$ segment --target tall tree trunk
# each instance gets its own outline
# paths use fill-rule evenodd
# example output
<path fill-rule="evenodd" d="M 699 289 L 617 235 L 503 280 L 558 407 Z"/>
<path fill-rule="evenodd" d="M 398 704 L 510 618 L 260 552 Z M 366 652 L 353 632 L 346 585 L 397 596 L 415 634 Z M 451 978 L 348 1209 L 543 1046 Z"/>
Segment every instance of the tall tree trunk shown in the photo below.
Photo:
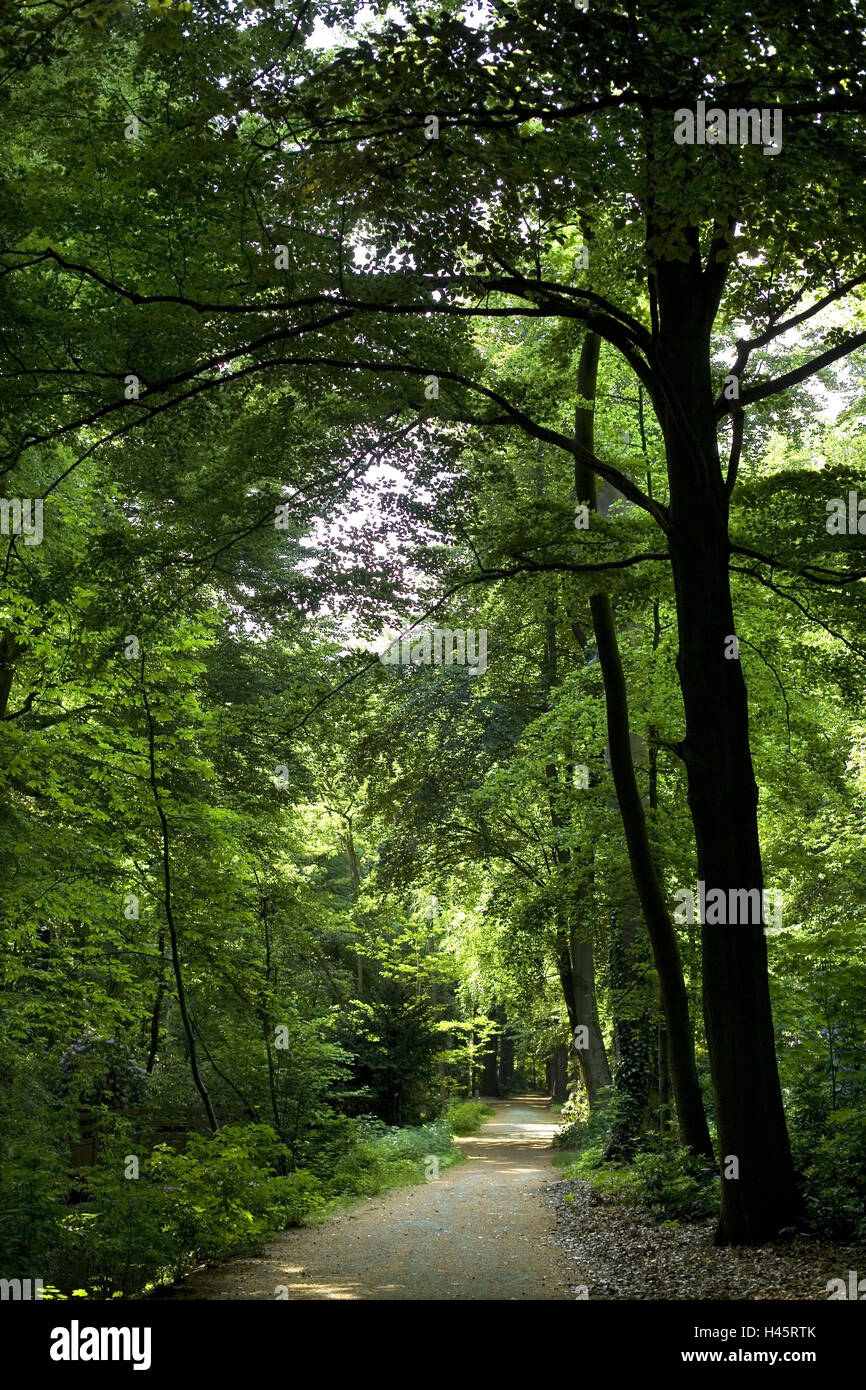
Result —
<path fill-rule="evenodd" d="M 178 1003 L 185 1035 L 192 1079 L 201 1097 L 211 1131 L 216 1132 L 219 1127 L 209 1094 L 199 1069 L 194 1029 L 189 1014 L 179 951 L 178 935 L 173 908 L 169 825 L 162 803 L 156 774 L 155 751 L 155 729 L 145 683 L 145 657 L 141 657 L 141 690 L 148 728 L 149 780 L 161 828 L 163 884 L 164 892 L 163 900 L 168 930 Z"/>
<path fill-rule="evenodd" d="M 471 1099 L 473 1097 L 475 1084 L 475 1035 L 474 1030 L 470 1030 L 469 1038 L 468 1059 L 468 1086 L 467 1097 Z"/>
<path fill-rule="evenodd" d="M 656 1051 L 657 1058 L 656 1067 L 657 1082 L 656 1095 L 658 1107 L 658 1128 L 660 1138 L 664 1139 L 668 1133 L 671 1094 L 668 1038 L 664 1020 L 660 1019 L 657 1024 Z M 656 812 L 658 805 L 658 729 L 651 723 L 648 727 L 649 743 L 648 755 L 649 769 L 649 808 L 652 813 Z M 652 649 L 655 653 L 661 644 L 661 618 L 659 600 L 653 600 L 653 628 Z M 643 401 L 643 387 L 639 386 L 639 418 L 642 448 L 646 460 L 647 454 Z M 660 883 L 664 883 L 663 867 L 656 856 L 656 870 Z M 651 471 L 647 468 L 647 495 L 652 497 L 652 482 Z"/>
<path fill-rule="evenodd" d="M 357 903 L 361 884 L 361 868 L 354 841 L 352 820 L 350 816 L 346 816 L 346 829 L 342 841 L 350 874 L 352 910 L 356 928 L 356 942 L 355 953 L 357 998 L 363 1001 L 364 991 L 363 959 L 360 947 L 360 932 Z"/>
<path fill-rule="evenodd" d="M 572 1002 L 568 1009 L 572 1040 L 579 1025 L 586 1025 L 586 1046 L 575 1046 L 579 1075 L 585 1090 L 590 1111 L 607 1103 L 607 1094 L 612 1079 L 598 1014 L 593 947 L 592 941 L 583 939 L 580 925 L 576 920 L 576 908 L 575 904 L 566 945 L 564 932 L 562 937 L 568 965 L 563 987 Z"/>
<path fill-rule="evenodd" d="M 568 1095 L 567 1087 L 568 1077 L 568 1046 L 564 1043 L 557 1045 L 550 1061 L 550 1084 L 552 1100 L 557 1104 L 564 1104 Z"/>
<path fill-rule="evenodd" d="M 629 859 L 646 921 L 659 981 L 661 1004 L 669 1037 L 672 1084 L 682 1143 L 711 1162 L 714 1158 L 697 1072 L 686 988 L 675 930 L 655 870 L 631 756 L 627 694 L 609 601 L 604 595 L 593 595 L 590 602 L 604 681 L 611 768 L 626 837 Z"/>
<path fill-rule="evenodd" d="M 265 1002 L 258 1011 L 262 1029 L 265 1048 L 269 1095 L 272 1117 L 275 1131 L 282 1137 L 282 1129 L 276 1082 L 276 1075 L 273 1054 L 272 1026 L 270 1012 L 272 973 L 271 950 L 269 923 L 269 907 L 267 898 L 262 895 L 260 901 L 260 918 L 263 923 L 265 947 Z"/>
<path fill-rule="evenodd" d="M 627 1159 L 633 1156 L 645 1124 L 647 1105 L 652 1087 L 651 1064 L 651 1029 L 646 989 L 636 968 L 640 955 L 641 916 L 639 905 L 633 894 L 625 896 L 622 906 L 611 911 L 609 969 L 614 1026 L 616 1122 L 605 1150 L 606 1160 Z"/>
<path fill-rule="evenodd" d="M 586 1027 L 586 1045 L 575 1042 L 580 1076 L 591 1111 L 604 1104 L 611 1077 L 598 1015 L 592 942 L 589 938 L 590 926 L 582 922 L 583 895 L 567 890 L 568 921 L 564 921 L 564 906 L 555 905 L 555 948 L 557 967 L 573 1041 L 577 1027 Z M 558 676 L 558 659 L 554 601 L 547 606 L 541 680 L 544 700 L 547 707 Z M 562 791 L 559 782 L 559 770 L 553 762 L 546 767 L 550 816 L 554 830 L 563 829 L 566 817 L 558 804 Z M 569 866 L 571 855 L 568 848 L 557 843 L 553 851 L 555 862 L 562 868 Z"/>
<path fill-rule="evenodd" d="M 164 968 L 164 930 L 160 929 L 158 941 L 159 969 L 157 989 L 151 1016 L 150 1041 L 148 1055 L 145 1070 L 148 1075 L 152 1074 L 158 1052 L 162 1003 L 165 991 Z"/>
<path fill-rule="evenodd" d="M 216 1075 L 231 1089 L 241 1102 L 247 1117 L 254 1123 L 260 1123 L 260 1112 L 250 1099 L 232 1079 L 226 1072 L 222 1070 L 209 1050 L 197 1026 L 194 1024 L 197 1045 L 200 1046 Z"/>
<path fill-rule="evenodd" d="M 645 819 L 632 761 L 627 693 L 611 605 L 605 593 L 591 595 L 590 605 L 604 687 L 611 769 L 625 835 L 631 870 L 643 911 L 659 979 L 661 1004 L 669 1036 L 672 1081 L 682 1142 L 697 1154 L 715 1161 L 698 1078 L 686 991 L 676 935 L 654 865 Z M 580 358 L 578 390 L 582 398 L 591 404 L 576 410 L 576 440 L 592 453 L 594 449 L 594 403 L 596 392 L 599 338 L 591 333 L 586 336 Z M 589 469 L 575 460 L 575 493 L 593 511 L 595 504 L 595 481 Z"/>
<path fill-rule="evenodd" d="M 670 1079 L 669 1056 L 667 1034 L 663 1021 L 659 1021 L 657 1032 L 657 1057 L 659 1124 L 659 1133 L 662 1138 L 667 1134 L 668 1114 L 670 1098 Z"/>
<path fill-rule="evenodd" d="M 497 1076 L 497 1035 L 493 1034 L 485 1043 L 482 1058 L 482 1068 L 480 1086 L 482 1095 L 494 1096 L 498 1093 Z"/>
<path fill-rule="evenodd" d="M 507 1092 L 514 1083 L 514 1041 L 506 1025 L 500 1035 L 499 1052 L 499 1084 L 502 1091 Z"/>
<path fill-rule="evenodd" d="M 710 363 L 710 332 L 722 285 L 712 264 L 702 271 L 696 233 L 690 262 L 660 262 L 655 273 L 658 313 L 654 363 L 664 392 L 661 411 L 669 477 L 670 553 L 676 599 L 679 641 L 677 664 L 685 712 L 685 738 L 681 746 L 688 779 L 688 800 L 695 831 L 699 877 L 708 893 L 721 889 L 727 904 L 730 890 L 763 890 L 763 878 L 757 819 L 758 796 L 750 750 L 747 692 L 739 660 L 726 657 L 735 628 L 729 577 L 728 493 L 719 462 Z M 716 1109 L 723 1180 L 718 1242 L 758 1243 L 798 1220 L 799 1205 L 778 1076 L 768 981 L 766 938 L 762 921 L 752 924 L 702 926 L 703 1006 Z"/>
<path fill-rule="evenodd" d="M 7 630 L 0 634 L 0 719 L 5 717 L 15 672 L 15 662 L 20 654 L 20 650 L 15 640 Z"/>

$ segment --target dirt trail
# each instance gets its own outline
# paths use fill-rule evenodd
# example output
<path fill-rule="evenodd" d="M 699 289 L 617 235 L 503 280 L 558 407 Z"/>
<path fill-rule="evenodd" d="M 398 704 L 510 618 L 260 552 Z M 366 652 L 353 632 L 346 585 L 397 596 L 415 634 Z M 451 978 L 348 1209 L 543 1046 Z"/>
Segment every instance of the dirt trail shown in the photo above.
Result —
<path fill-rule="evenodd" d="M 490 1102 L 497 1111 L 472 1138 L 457 1140 L 468 1161 L 444 1171 L 438 1180 L 385 1193 L 319 1225 L 280 1233 L 259 1256 L 237 1258 L 220 1267 L 196 1272 L 162 1299 L 228 1300 L 275 1299 L 278 1286 L 287 1286 L 289 1299 L 326 1300 L 573 1300 L 575 1273 L 570 1261 L 553 1241 L 554 1219 L 541 1190 L 559 1177 L 551 1165 L 553 1122 L 545 1101 L 528 1097 Z"/>

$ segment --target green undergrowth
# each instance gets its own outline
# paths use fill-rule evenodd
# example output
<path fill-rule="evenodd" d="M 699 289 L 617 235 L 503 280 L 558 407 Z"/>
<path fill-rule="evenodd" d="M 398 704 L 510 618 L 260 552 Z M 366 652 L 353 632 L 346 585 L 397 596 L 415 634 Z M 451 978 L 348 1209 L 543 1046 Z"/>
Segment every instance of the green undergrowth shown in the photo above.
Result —
<path fill-rule="evenodd" d="M 389 1189 L 433 1180 L 445 1169 L 460 1161 L 462 1156 L 452 1143 L 454 1130 L 449 1120 L 442 1118 L 418 1127 L 389 1128 L 375 1120 L 363 1121 L 362 1137 L 345 1152 L 335 1165 L 331 1179 L 324 1186 L 326 1198 L 320 1210 L 311 1212 L 311 1218 L 321 1220 L 332 1211 L 342 1209 L 358 1198 L 369 1197 Z"/>
<path fill-rule="evenodd" d="M 600 1194 L 621 1204 L 648 1210 L 658 1221 L 666 1223 L 699 1220 L 717 1213 L 719 1198 L 717 1175 L 688 1151 L 672 1145 L 664 1145 L 660 1149 L 638 1152 L 628 1164 L 605 1161 L 603 1146 L 588 1147 L 575 1157 L 559 1157 L 563 1179 L 584 1179 Z"/>
<path fill-rule="evenodd" d="M 452 1141 L 455 1128 L 483 1118 L 459 1105 L 446 1115 L 420 1126 L 397 1128 L 367 1117 L 348 1122 L 338 1151 L 325 1146 L 304 1168 L 293 1168 L 291 1151 L 267 1124 L 232 1124 L 209 1136 L 191 1134 L 182 1154 L 163 1143 L 138 1156 L 127 1121 L 115 1119 L 104 1126 L 98 1163 L 58 1183 L 44 1204 L 39 1230 L 21 1231 L 17 1265 L 27 1275 L 44 1279 L 44 1298 L 126 1299 L 140 1297 L 191 1272 L 194 1268 L 255 1251 L 282 1229 L 320 1220 L 355 1201 L 390 1189 L 434 1180 L 462 1157 Z M 78 1184 L 84 1198 L 71 1206 L 63 1199 L 70 1180 Z M 7 1182 L 0 1192 L 10 1198 L 8 1227 L 14 1227 L 16 1207 Z M 15 1176 L 7 1164 L 3 1178 Z"/>
<path fill-rule="evenodd" d="M 611 1128 L 611 1117 L 602 1110 L 582 1120 L 569 1117 L 563 1109 L 563 1125 L 553 1140 L 559 1151 L 552 1160 L 564 1179 L 583 1179 L 608 1199 L 648 1210 L 661 1222 L 691 1221 L 718 1214 L 720 1176 L 686 1150 L 669 1141 L 640 1150 L 629 1163 L 607 1162 L 603 1154 Z M 829 1115 L 801 1116 L 795 1112 L 792 1128 L 792 1148 L 803 1194 L 805 1227 L 819 1238 L 843 1242 L 866 1239 L 866 1134 L 860 1110 L 841 1109 Z"/>
<path fill-rule="evenodd" d="M 866 1130 L 861 1110 L 841 1109 L 827 1118 L 825 1134 L 808 1143 L 801 1141 L 794 1144 L 795 1157 L 801 1166 L 805 1204 L 811 1228 L 824 1239 L 866 1241 Z"/>
<path fill-rule="evenodd" d="M 718 1212 L 719 1179 L 717 1174 L 689 1151 L 670 1141 L 650 1141 L 627 1162 L 609 1162 L 604 1156 L 614 1117 L 612 1113 L 597 1111 L 582 1118 L 567 1113 L 564 1106 L 563 1125 L 553 1141 L 560 1150 L 552 1159 L 566 1180 L 582 1179 L 607 1200 L 648 1211 L 663 1225 L 699 1220 Z"/>
<path fill-rule="evenodd" d="M 453 1133 L 460 1136 L 466 1136 L 476 1131 L 484 1121 L 495 1113 L 494 1109 L 481 1101 L 474 1100 L 456 1100 L 449 1103 L 444 1113 L 444 1118 Z"/>

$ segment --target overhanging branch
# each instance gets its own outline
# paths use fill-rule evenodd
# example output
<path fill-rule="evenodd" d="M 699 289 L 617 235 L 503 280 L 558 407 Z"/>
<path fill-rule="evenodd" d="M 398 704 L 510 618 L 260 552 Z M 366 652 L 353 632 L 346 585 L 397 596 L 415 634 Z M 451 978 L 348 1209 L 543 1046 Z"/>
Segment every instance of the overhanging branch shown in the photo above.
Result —
<path fill-rule="evenodd" d="M 741 393 L 738 403 L 720 399 L 716 404 L 716 415 L 721 418 L 738 408 L 742 409 L 751 404 L 781 393 L 838 361 L 866 343 L 866 330 L 846 338 L 840 343 L 801 366 L 771 380 L 760 382 Z"/>
<path fill-rule="evenodd" d="M 645 560 L 669 561 L 668 552 L 648 552 L 620 560 L 581 565 L 565 561 L 537 563 L 530 561 L 514 567 L 482 570 L 479 574 L 470 576 L 452 586 L 404 630 L 409 633 L 421 624 L 453 596 L 468 587 L 514 577 L 544 572 L 591 573 L 607 570 L 628 568 Z M 339 693 L 381 663 L 378 655 L 329 690 L 315 702 L 300 720 L 286 731 L 286 738 L 300 730 L 315 713 Z"/>

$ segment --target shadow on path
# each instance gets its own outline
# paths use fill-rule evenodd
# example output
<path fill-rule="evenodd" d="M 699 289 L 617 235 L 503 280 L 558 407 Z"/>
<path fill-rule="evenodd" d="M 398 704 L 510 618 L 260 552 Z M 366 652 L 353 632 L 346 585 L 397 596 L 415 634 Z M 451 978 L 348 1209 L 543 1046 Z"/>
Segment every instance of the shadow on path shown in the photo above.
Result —
<path fill-rule="evenodd" d="M 373 1197 L 321 1224 L 280 1233 L 259 1256 L 237 1258 L 220 1267 L 195 1273 L 159 1299 L 273 1300 L 280 1297 L 295 1300 L 572 1300 L 573 1266 L 553 1239 L 554 1221 L 540 1190 L 559 1177 L 550 1162 L 555 1124 L 547 1099 L 519 1096 L 509 1100 L 488 1100 L 496 1112 L 475 1135 L 457 1141 L 467 1161 L 444 1171 L 437 1180 Z"/>

